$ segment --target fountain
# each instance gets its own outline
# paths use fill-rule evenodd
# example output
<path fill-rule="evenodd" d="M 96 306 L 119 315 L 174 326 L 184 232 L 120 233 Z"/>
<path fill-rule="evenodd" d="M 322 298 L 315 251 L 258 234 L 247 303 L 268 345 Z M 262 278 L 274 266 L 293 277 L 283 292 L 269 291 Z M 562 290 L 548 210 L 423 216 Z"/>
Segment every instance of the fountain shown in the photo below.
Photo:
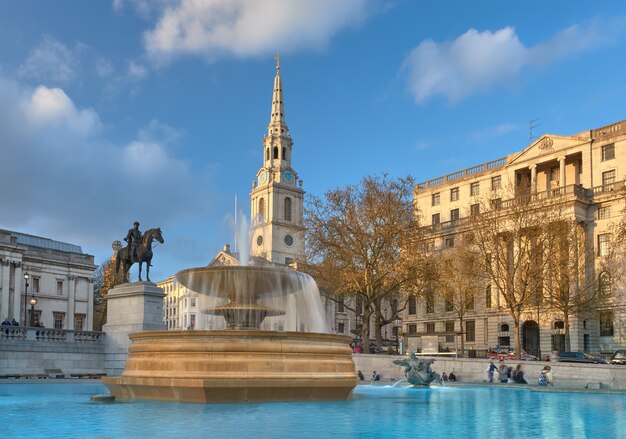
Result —
<path fill-rule="evenodd" d="M 176 280 L 188 289 L 199 293 L 203 314 L 225 320 L 225 330 L 151 331 L 130 334 L 129 354 L 122 376 L 102 378 L 113 396 L 124 399 L 150 399 L 189 402 L 230 402 L 347 399 L 357 380 L 348 337 L 324 333 L 325 327 L 321 304 L 315 283 L 310 276 L 287 268 L 248 266 L 221 266 L 189 269 L 176 273 Z M 278 326 L 289 327 L 290 331 L 270 331 L 263 328 L 272 326 L 272 319 L 282 319 Z"/>

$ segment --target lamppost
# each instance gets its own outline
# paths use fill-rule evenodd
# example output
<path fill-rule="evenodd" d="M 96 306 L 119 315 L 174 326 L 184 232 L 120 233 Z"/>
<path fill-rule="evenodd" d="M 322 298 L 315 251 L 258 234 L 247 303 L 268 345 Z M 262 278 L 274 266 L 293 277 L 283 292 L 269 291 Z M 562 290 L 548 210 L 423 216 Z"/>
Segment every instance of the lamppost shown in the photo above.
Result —
<path fill-rule="evenodd" d="M 30 322 L 30 326 L 33 327 L 34 325 L 34 307 L 37 303 L 37 299 L 34 295 L 34 291 L 29 301 L 30 305 L 31 305 Z"/>
<path fill-rule="evenodd" d="M 25 282 L 25 297 L 24 304 L 25 302 L 24 311 L 24 315 L 23 326 L 28 326 L 27 317 L 27 309 L 28 299 L 27 292 L 29 284 L 29 280 L 30 276 L 28 272 L 25 272 L 23 278 L 24 276 Z"/>

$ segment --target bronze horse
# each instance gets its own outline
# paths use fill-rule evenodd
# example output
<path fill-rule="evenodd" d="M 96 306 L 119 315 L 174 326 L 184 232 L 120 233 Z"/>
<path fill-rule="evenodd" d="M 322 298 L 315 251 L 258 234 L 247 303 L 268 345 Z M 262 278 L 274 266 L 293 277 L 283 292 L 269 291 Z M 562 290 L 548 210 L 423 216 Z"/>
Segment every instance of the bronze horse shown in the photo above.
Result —
<path fill-rule="evenodd" d="M 121 249 L 117 252 L 116 263 L 116 272 L 119 273 L 120 266 L 121 264 L 125 277 L 130 269 L 135 262 L 139 262 L 139 281 L 142 281 L 141 275 L 142 271 L 142 264 L 146 262 L 146 277 L 148 282 L 150 282 L 149 275 L 149 269 L 151 265 L 151 261 L 153 256 L 152 247 L 152 242 L 155 240 L 162 244 L 164 240 L 162 236 L 160 228 L 155 228 L 147 230 L 143 235 L 141 241 L 138 245 L 136 251 L 137 259 L 133 261 L 133 257 L 130 246 L 127 246 Z"/>

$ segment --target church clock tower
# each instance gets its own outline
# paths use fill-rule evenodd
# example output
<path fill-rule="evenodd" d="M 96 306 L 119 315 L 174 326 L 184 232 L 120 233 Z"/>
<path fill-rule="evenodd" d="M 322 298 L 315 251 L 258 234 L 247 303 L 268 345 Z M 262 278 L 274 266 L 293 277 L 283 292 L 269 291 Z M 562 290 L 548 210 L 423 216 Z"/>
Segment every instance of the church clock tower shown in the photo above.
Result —
<path fill-rule="evenodd" d="M 285 120 L 282 85 L 280 73 L 280 58 L 276 56 L 276 73 L 273 92 L 271 116 L 267 133 L 263 139 L 263 165 L 257 173 L 250 196 L 251 200 L 252 236 L 251 255 L 261 257 L 277 264 L 288 264 L 304 258 L 304 241 L 303 208 L 304 192 L 302 188 L 302 181 L 291 166 L 293 141 L 291 137 Z"/>

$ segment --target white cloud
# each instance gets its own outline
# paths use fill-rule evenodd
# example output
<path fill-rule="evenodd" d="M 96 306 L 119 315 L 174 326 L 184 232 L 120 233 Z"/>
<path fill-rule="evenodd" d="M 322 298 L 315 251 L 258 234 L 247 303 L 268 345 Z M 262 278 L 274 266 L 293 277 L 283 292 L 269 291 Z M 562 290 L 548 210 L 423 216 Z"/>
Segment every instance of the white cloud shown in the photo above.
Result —
<path fill-rule="evenodd" d="M 190 163 L 175 157 L 173 147 L 181 138 L 181 131 L 156 121 L 152 122 L 133 139 L 121 144 L 112 143 L 102 136 L 108 132 L 95 110 L 77 106 L 63 89 L 42 87 L 33 89 L 0 76 L 0 145 L 3 163 L 8 163 L 0 174 L 0 206 L 11 206 L 2 210 L 2 226 L 22 231 L 35 230 L 45 236 L 53 236 L 72 242 L 88 242 L 93 246 L 108 246 L 112 238 L 128 227 L 128 222 L 136 218 L 159 222 L 161 226 L 184 218 L 189 219 L 207 212 L 212 196 L 208 175 L 200 175 L 192 170 Z"/>
<path fill-rule="evenodd" d="M 131 78 L 140 80 L 144 78 L 147 74 L 147 69 L 143 66 L 136 63 L 132 61 L 131 60 L 128 64 L 128 73 Z"/>
<path fill-rule="evenodd" d="M 64 84 L 70 83 L 76 78 L 79 65 L 78 59 L 68 47 L 62 43 L 49 36 L 44 36 L 41 44 L 31 51 L 28 57 L 25 61 L 19 68 L 19 75 L 33 79 Z"/>
<path fill-rule="evenodd" d="M 412 50 L 403 63 L 403 71 L 407 74 L 408 86 L 416 101 L 421 103 L 437 95 L 445 96 L 451 102 L 458 101 L 468 96 L 517 79 L 523 69 L 545 65 L 609 44 L 617 40 L 626 28 L 626 19 L 618 18 L 604 22 L 597 20 L 570 27 L 560 32 L 548 41 L 528 47 L 523 44 L 512 27 L 506 27 L 494 32 L 471 29 L 453 41 L 439 43 L 432 40 L 425 40 Z"/>
<path fill-rule="evenodd" d="M 155 28 L 145 33 L 145 47 L 148 54 L 154 61 L 165 62 L 173 57 L 186 54 L 203 56 L 211 59 L 224 55 L 243 57 L 272 53 L 277 50 L 288 51 L 303 48 L 323 48 L 331 37 L 343 28 L 359 22 L 369 11 L 370 0 L 268 0 L 262 1 L 240 0 L 179 0 L 176 4 L 165 8 Z"/>

